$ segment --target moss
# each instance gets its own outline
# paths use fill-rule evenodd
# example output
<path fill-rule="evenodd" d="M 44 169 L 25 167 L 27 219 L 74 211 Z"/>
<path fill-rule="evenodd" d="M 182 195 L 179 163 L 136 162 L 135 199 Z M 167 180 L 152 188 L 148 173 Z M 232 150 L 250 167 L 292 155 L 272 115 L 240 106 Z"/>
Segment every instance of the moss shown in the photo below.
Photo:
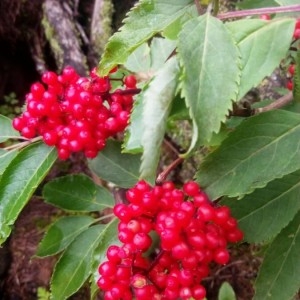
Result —
<path fill-rule="evenodd" d="M 64 52 L 59 43 L 56 37 L 56 33 L 54 28 L 51 25 L 48 20 L 46 16 L 44 15 L 42 19 L 42 26 L 43 26 L 46 37 L 50 45 L 52 51 L 55 58 L 58 69 L 61 70 L 63 66 L 63 56 Z"/>

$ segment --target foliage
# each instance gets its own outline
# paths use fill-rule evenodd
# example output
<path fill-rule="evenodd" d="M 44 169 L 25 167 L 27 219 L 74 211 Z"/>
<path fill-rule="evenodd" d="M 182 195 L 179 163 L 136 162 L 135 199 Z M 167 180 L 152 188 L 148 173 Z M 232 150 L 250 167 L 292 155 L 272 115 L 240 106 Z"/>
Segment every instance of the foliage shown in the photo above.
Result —
<path fill-rule="evenodd" d="M 201 153 L 201 163 L 196 166 L 195 178 L 212 200 L 229 206 L 234 217 L 238 219 L 245 236 L 245 242 L 267 245 L 263 263 L 254 286 L 256 291 L 254 299 L 291 299 L 299 289 L 300 266 L 299 243 L 299 212 L 300 152 L 299 148 L 300 118 L 298 105 L 300 84 L 300 41 L 293 37 L 297 18 L 275 13 L 277 9 L 294 4 L 290 9 L 295 14 L 300 8 L 297 1 L 242 1 L 238 6 L 243 9 L 263 7 L 272 14 L 271 20 L 263 20 L 257 16 L 223 22 L 208 9 L 199 15 L 194 1 L 186 0 L 168 2 L 160 0 L 140 0 L 128 14 L 121 29 L 112 36 L 108 42 L 99 64 L 98 73 L 106 76 L 117 64 L 123 73 L 133 72 L 139 80 L 138 87 L 141 91 L 136 97 L 124 140 L 118 135 L 118 140 L 110 139 L 96 158 L 87 160 L 94 177 L 98 176 L 102 185 L 98 185 L 87 175 L 75 174 L 57 178 L 49 182 L 42 182 L 57 159 L 56 149 L 40 142 L 39 137 L 32 139 L 23 138 L 12 127 L 11 120 L 4 116 L 0 116 L 0 141 L 3 146 L 0 150 L 0 244 L 7 240 L 20 213 L 33 194 L 39 192 L 41 187 L 43 200 L 64 210 L 65 215 L 50 225 L 36 253 L 40 257 L 59 255 L 51 280 L 51 300 L 66 299 L 75 293 L 87 282 L 91 283 L 92 297 L 97 294 L 96 282 L 98 265 L 105 259 L 106 250 L 109 245 L 118 243 L 116 220 L 111 212 L 116 201 L 113 196 L 129 188 L 143 178 L 151 184 L 162 182 L 177 164 L 173 163 L 162 172 L 164 137 L 175 133 L 168 126 L 170 120 L 182 119 L 192 125 L 192 136 L 189 148 L 177 153 L 177 163 Z M 257 106 L 243 107 L 243 98 L 252 88 L 257 86 L 280 65 L 287 72 L 286 60 L 296 65 L 293 95 L 288 93 L 280 99 L 273 99 L 270 105 L 263 101 Z M 219 300 L 236 299 L 235 294 L 230 285 L 223 283 L 219 293 Z M 235 116 L 241 117 L 242 121 L 234 123 Z M 236 108 L 242 106 L 243 115 Z M 6 141 L 14 141 L 13 145 L 7 145 Z"/>

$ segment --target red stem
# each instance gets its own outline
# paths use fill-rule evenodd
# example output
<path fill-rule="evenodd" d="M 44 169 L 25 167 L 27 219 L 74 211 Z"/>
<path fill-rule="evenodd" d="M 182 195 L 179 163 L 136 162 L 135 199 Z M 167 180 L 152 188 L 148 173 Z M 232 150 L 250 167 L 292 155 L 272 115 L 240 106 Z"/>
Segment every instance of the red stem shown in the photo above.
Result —
<path fill-rule="evenodd" d="M 220 19 L 224 19 L 233 18 L 244 17 L 253 15 L 270 14 L 281 13 L 296 12 L 300 11 L 300 4 L 295 4 L 297 5 L 291 5 L 275 7 L 268 7 L 264 8 L 252 9 L 238 11 L 234 11 L 221 14 L 220 13 L 217 17 Z"/>

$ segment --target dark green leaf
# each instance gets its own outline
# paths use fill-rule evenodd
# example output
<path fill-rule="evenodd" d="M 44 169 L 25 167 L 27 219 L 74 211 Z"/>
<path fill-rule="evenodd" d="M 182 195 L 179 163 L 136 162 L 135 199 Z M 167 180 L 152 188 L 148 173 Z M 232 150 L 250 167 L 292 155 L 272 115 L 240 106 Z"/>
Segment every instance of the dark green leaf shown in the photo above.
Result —
<path fill-rule="evenodd" d="M 12 137 L 16 138 L 20 136 L 19 132 L 15 130 L 12 126 L 12 120 L 2 115 L 0 115 L 0 126 L 1 130 L 0 135 L 0 143 L 4 142 L 10 138 Z"/>
<path fill-rule="evenodd" d="M 53 255 L 58 253 L 65 249 L 79 234 L 87 229 L 95 220 L 94 218 L 87 216 L 67 216 L 59 219 L 51 225 L 40 243 L 38 247 L 36 255 L 42 257 Z"/>
<path fill-rule="evenodd" d="M 293 96 L 295 101 L 300 102 L 300 52 L 298 52 L 296 56 L 295 72 L 293 80 L 293 86 L 294 84 L 293 91 Z"/>
<path fill-rule="evenodd" d="M 15 149 L 15 151 L 7 151 L 0 149 L 0 179 L 3 173 L 6 168 L 17 154 L 18 153 Z"/>
<path fill-rule="evenodd" d="M 245 0 L 238 3 L 236 4 L 238 8 L 243 9 L 251 9 L 258 8 L 271 7 L 278 6 L 278 2 L 277 4 L 276 1 L 272 0 Z"/>
<path fill-rule="evenodd" d="M 164 30 L 168 26 L 179 18 L 180 18 L 188 12 L 191 7 L 194 7 L 194 1 L 190 0 L 174 0 L 170 2 L 162 0 L 142 0 L 130 11 L 119 32 L 115 33 L 110 39 L 106 47 L 99 66 L 99 70 L 102 74 L 106 74 L 116 65 L 125 63 L 128 57 L 136 48 L 156 34 Z"/>
<path fill-rule="evenodd" d="M 228 282 L 225 282 L 221 285 L 218 296 L 218 300 L 236 300 L 235 292 L 234 291 L 232 287 Z"/>
<path fill-rule="evenodd" d="M 276 19 L 272 21 L 266 21 L 258 19 L 245 19 L 226 23 L 227 28 L 232 32 L 234 38 L 238 44 L 241 56 L 241 65 L 242 71 L 239 88 L 238 99 L 242 98 L 251 88 L 257 85 L 262 81 L 264 77 L 271 74 L 285 56 L 290 46 L 295 24 L 295 19 Z"/>
<path fill-rule="evenodd" d="M 160 70 L 151 82 L 143 95 L 143 112 L 142 116 L 143 124 L 143 130 L 141 138 L 141 142 L 143 150 L 142 160 L 140 168 L 141 177 L 152 183 L 154 183 L 156 177 L 157 167 L 160 155 L 160 148 L 165 132 L 166 123 L 171 107 L 172 101 L 175 95 L 179 70 L 178 64 L 175 57 L 169 60 Z"/>
<path fill-rule="evenodd" d="M 269 182 L 300 169 L 300 152 L 298 149 L 298 145 L 300 133 L 300 114 L 281 110 L 267 112 L 253 117 L 245 121 L 233 132 L 228 137 L 217 150 L 208 155 L 197 173 L 197 180 L 206 190 L 212 199 L 216 199 L 224 195 L 231 197 L 239 197 L 251 192 L 256 188 L 264 187 Z"/>
<path fill-rule="evenodd" d="M 125 153 L 121 153 L 121 145 L 118 141 L 108 140 L 106 146 L 98 155 L 95 159 L 89 161 L 89 165 L 93 172 L 101 178 L 105 180 L 113 183 L 120 187 L 128 188 L 133 186 L 139 179 L 140 155 L 134 155 Z"/>
<path fill-rule="evenodd" d="M 106 226 L 104 225 L 95 225 L 82 232 L 69 246 L 62 255 L 55 266 L 51 281 L 51 286 L 52 298 L 56 300 L 62 300 L 66 299 L 77 291 L 84 283 L 92 272 L 92 268 L 93 254 L 95 249 L 99 244 L 103 238 L 102 233 Z"/>
<path fill-rule="evenodd" d="M 42 143 L 35 143 L 23 149 L 10 163 L 3 173 L 0 182 L 0 244 L 6 240 L 10 233 L 13 225 L 19 214 L 43 179 L 47 174 L 57 157 L 56 150 L 47 146 Z"/>
<path fill-rule="evenodd" d="M 293 219 L 295 215 L 300 209 L 300 203 L 299 199 L 300 191 L 300 171 L 295 172 L 287 175 L 282 178 L 274 180 L 262 189 L 258 189 L 240 200 L 228 200 L 223 202 L 229 205 L 233 216 L 238 219 L 240 228 L 242 229 L 245 234 L 245 239 L 250 242 L 255 243 L 260 243 L 264 241 L 269 240 L 275 236 Z"/>
<path fill-rule="evenodd" d="M 100 211 L 108 207 L 112 207 L 114 204 L 114 200 L 111 194 L 105 188 L 95 184 L 91 178 L 85 175 L 81 174 L 77 174 L 73 175 L 69 175 L 55 179 L 45 185 L 43 191 L 43 196 L 46 202 L 50 203 L 59 207 L 63 209 L 75 211 Z"/>
<path fill-rule="evenodd" d="M 223 23 L 209 14 L 206 14 L 186 23 L 180 33 L 178 43 L 178 52 L 184 71 L 182 87 L 182 93 L 186 99 L 187 105 L 190 109 L 190 115 L 193 121 L 194 131 L 190 151 L 195 146 L 196 142 L 206 143 L 211 139 L 213 132 L 218 132 L 222 121 L 225 121 L 228 111 L 232 106 L 232 100 L 236 100 L 236 95 L 238 91 L 238 86 L 240 74 L 239 67 L 239 53 L 234 41 Z"/>
<path fill-rule="evenodd" d="M 255 284 L 256 294 L 255 292 L 254 300 L 261 300 L 265 299 L 276 300 L 291 299 L 297 292 L 299 288 L 300 270 L 300 212 L 299 212 L 292 221 L 273 241 L 269 246 L 266 253 Z"/>

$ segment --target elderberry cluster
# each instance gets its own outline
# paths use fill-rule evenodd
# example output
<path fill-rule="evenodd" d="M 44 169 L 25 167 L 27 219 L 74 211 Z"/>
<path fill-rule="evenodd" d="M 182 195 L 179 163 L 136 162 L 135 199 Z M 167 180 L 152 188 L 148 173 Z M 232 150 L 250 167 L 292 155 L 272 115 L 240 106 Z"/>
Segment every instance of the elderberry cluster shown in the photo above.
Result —
<path fill-rule="evenodd" d="M 228 242 L 237 242 L 242 240 L 244 234 L 237 228 L 237 221 L 231 216 L 229 208 L 225 206 L 213 206 L 206 195 L 195 181 L 185 183 L 182 190 L 175 188 L 174 182 L 166 182 L 159 186 L 152 187 L 144 181 L 139 181 L 133 188 L 128 190 L 126 194 L 128 204 L 117 204 L 114 208 L 114 213 L 120 221 L 118 227 L 118 237 L 122 246 L 112 245 L 107 250 L 107 260 L 101 264 L 98 269 L 100 276 L 98 282 L 99 288 L 105 292 L 104 300 L 129 300 L 133 299 L 142 300 L 165 299 L 163 300 L 181 299 L 185 300 L 190 299 L 200 300 L 205 298 L 206 291 L 200 281 L 209 274 L 209 263 L 214 262 L 222 265 L 227 263 L 230 257 L 227 247 Z"/>
<path fill-rule="evenodd" d="M 71 153 L 82 151 L 89 158 L 93 158 L 105 147 L 106 139 L 124 130 L 127 125 L 133 101 L 133 95 L 137 93 L 135 76 L 131 75 L 124 78 L 124 89 L 119 89 L 112 91 L 111 81 L 108 76 L 99 77 L 93 69 L 88 77 L 80 77 L 72 67 L 65 67 L 61 75 L 48 71 L 42 75 L 42 82 L 36 82 L 31 86 L 30 91 L 26 96 L 26 108 L 22 115 L 13 119 L 13 127 L 20 132 L 22 136 L 29 139 L 40 136 L 47 145 L 56 147 L 58 151 L 58 155 L 60 159 L 68 159 Z"/>

